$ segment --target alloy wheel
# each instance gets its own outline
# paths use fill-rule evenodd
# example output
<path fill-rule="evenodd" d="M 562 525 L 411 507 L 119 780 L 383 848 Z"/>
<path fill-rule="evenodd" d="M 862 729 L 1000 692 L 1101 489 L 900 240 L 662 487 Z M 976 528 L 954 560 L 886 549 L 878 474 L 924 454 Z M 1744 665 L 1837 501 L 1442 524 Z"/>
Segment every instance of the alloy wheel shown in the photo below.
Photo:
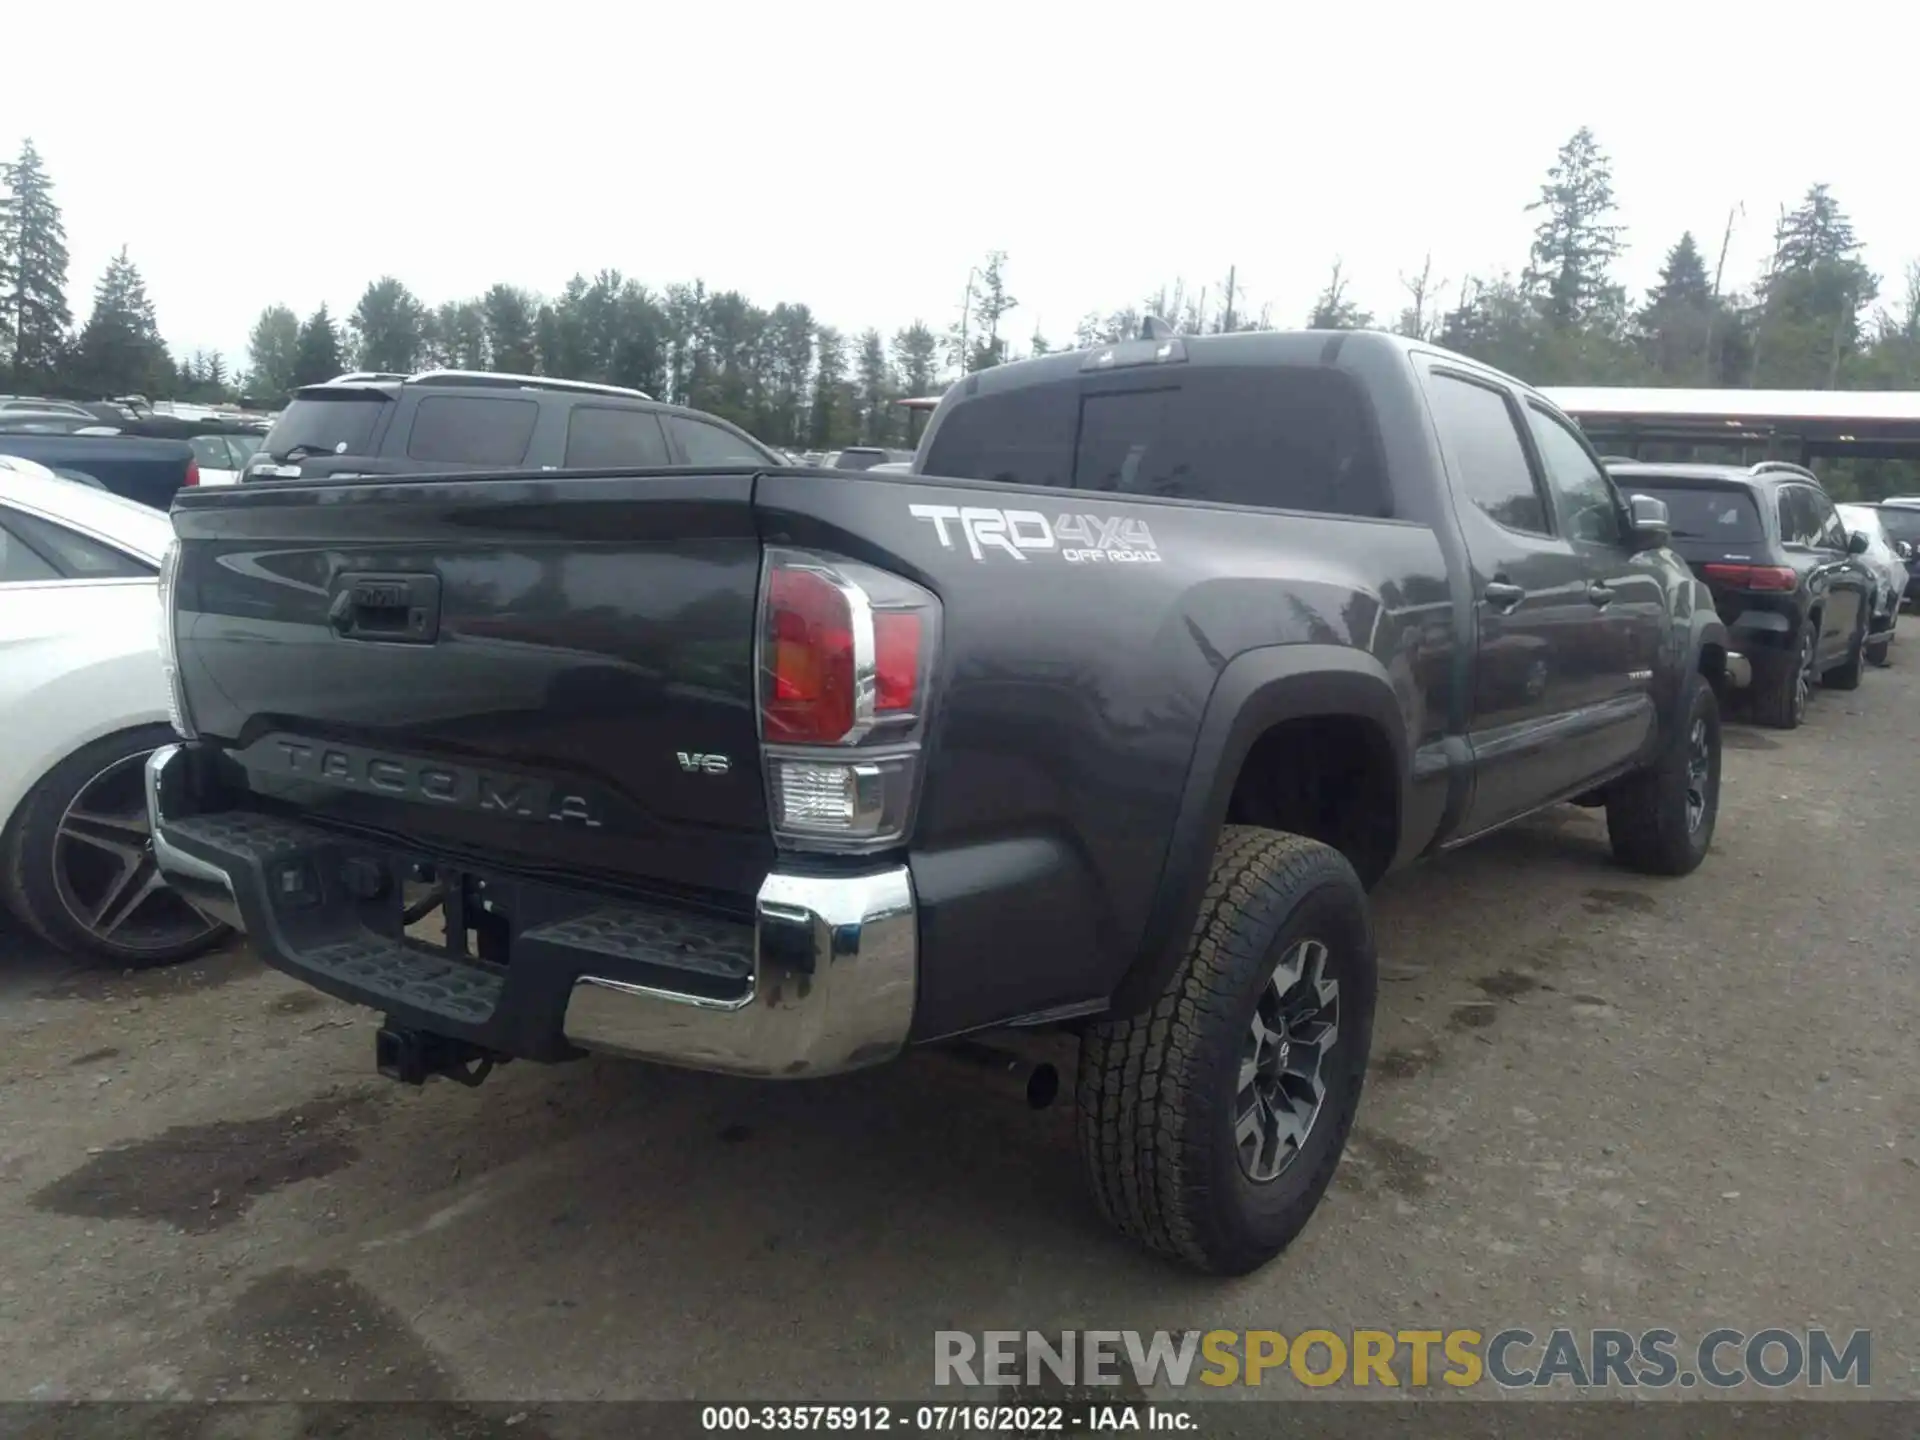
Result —
<path fill-rule="evenodd" d="M 1711 753 L 1706 718 L 1697 716 L 1693 721 L 1689 735 L 1686 802 L 1688 833 L 1698 832 L 1706 817 L 1711 779 Z"/>
<path fill-rule="evenodd" d="M 1235 1138 L 1240 1168 L 1249 1179 L 1261 1184 L 1277 1179 L 1300 1153 L 1323 1106 L 1326 1094 L 1325 1062 L 1338 1037 L 1339 983 L 1326 973 L 1331 954 L 1325 942 L 1306 938 L 1294 943 L 1281 958 L 1259 996 L 1243 1048 L 1236 1089 Z"/>
<path fill-rule="evenodd" d="M 208 939 L 223 927 L 168 888 L 155 860 L 144 786 L 146 751 L 119 759 L 95 774 L 68 803 L 57 828 L 51 857 L 56 893 L 71 919 L 103 945 L 133 957 L 170 951 Z"/>

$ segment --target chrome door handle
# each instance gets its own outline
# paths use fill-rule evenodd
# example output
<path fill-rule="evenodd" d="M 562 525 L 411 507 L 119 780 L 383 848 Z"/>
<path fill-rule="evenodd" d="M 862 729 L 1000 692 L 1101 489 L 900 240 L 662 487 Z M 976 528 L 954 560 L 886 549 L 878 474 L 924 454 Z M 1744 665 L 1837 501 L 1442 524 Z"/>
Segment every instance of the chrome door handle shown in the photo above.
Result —
<path fill-rule="evenodd" d="M 1591 603 L 1600 608 L 1604 608 L 1610 604 L 1614 597 L 1614 592 L 1611 588 L 1600 582 L 1592 582 L 1588 587 L 1587 594 Z"/>
<path fill-rule="evenodd" d="M 1526 591 L 1521 587 L 1504 581 L 1491 581 L 1483 588 L 1483 597 L 1490 607 L 1502 614 L 1509 613 L 1525 599 Z"/>

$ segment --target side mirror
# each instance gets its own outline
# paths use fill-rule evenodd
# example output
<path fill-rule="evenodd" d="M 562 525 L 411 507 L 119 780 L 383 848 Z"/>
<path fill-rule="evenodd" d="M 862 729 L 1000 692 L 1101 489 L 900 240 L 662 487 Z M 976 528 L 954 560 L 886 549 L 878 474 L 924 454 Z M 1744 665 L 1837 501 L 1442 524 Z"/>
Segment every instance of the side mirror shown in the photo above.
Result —
<path fill-rule="evenodd" d="M 1864 553 L 1870 548 L 1870 538 L 1863 532 L 1849 532 L 1847 548 L 1849 555 L 1859 555 Z"/>
<path fill-rule="evenodd" d="M 1664 501 L 1650 496 L 1637 494 L 1630 497 L 1631 545 L 1636 552 L 1663 548 L 1670 543 L 1671 531 L 1668 508 Z"/>

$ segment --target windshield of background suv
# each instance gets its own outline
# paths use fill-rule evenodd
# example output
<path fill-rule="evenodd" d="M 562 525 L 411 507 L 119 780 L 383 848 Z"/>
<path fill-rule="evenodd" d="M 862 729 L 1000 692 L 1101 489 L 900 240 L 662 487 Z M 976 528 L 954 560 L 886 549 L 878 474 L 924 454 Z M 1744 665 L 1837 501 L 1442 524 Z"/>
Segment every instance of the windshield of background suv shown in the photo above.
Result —
<path fill-rule="evenodd" d="M 286 461 L 290 452 L 300 448 L 303 455 L 368 454 L 372 436 L 385 407 L 394 402 L 378 391 L 342 392 L 300 396 L 292 400 L 273 425 L 263 448 L 276 461 Z"/>
<path fill-rule="evenodd" d="M 1642 494 L 1662 501 L 1668 508 L 1673 539 L 1722 542 L 1734 545 L 1759 543 L 1766 539 L 1762 521 L 1750 493 L 1742 488 L 1705 485 L 1683 485 L 1668 481 L 1656 483 L 1616 476 L 1616 485 L 1627 496 Z"/>

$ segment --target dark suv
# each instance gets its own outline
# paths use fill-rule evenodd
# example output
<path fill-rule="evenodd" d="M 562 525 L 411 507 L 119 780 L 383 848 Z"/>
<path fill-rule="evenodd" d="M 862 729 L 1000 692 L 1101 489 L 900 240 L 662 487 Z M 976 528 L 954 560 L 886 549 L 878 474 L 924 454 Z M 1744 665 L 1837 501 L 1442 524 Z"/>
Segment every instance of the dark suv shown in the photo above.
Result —
<path fill-rule="evenodd" d="M 296 391 L 242 476 L 245 480 L 445 471 L 619 467 L 778 465 L 784 463 L 774 451 L 718 417 L 656 401 L 642 391 L 593 383 L 511 374 L 438 370 L 414 375 L 357 372 Z"/>
<path fill-rule="evenodd" d="M 1609 461 L 1609 470 L 1621 491 L 1662 500 L 1670 514 L 1671 546 L 1708 587 L 1732 640 L 1727 673 L 1733 684 L 1750 684 L 1756 713 L 1763 723 L 1790 730 L 1802 723 L 1815 679 L 1831 689 L 1852 690 L 1860 683 L 1873 591 L 1872 571 L 1858 558 L 1866 547 L 1865 537 L 1851 536 L 1813 471 L 1786 462 L 1766 461 L 1751 467 Z"/>
<path fill-rule="evenodd" d="M 1900 557 L 1906 565 L 1910 581 L 1901 601 L 1906 608 L 1920 608 L 1920 503 L 1906 502 L 1883 502 L 1876 506 L 1888 538 L 1895 544 L 1897 553 L 1902 545 L 1906 547 Z"/>

